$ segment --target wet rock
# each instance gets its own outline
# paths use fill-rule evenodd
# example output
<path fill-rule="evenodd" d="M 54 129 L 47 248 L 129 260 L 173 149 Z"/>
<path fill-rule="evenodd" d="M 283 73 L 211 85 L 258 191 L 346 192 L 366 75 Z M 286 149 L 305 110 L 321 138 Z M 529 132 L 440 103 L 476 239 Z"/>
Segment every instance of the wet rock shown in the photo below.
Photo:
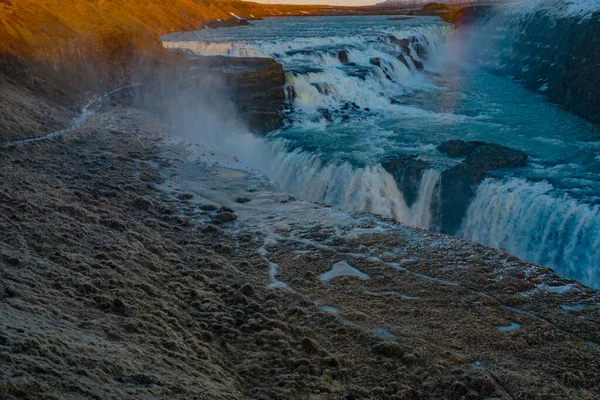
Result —
<path fill-rule="evenodd" d="M 334 90 L 332 86 L 329 84 L 325 82 L 315 82 L 311 83 L 311 86 L 315 87 L 320 94 L 326 96 L 328 96 L 332 94 Z"/>
<path fill-rule="evenodd" d="M 406 55 L 410 56 L 411 54 L 410 43 L 408 39 L 399 39 L 396 37 L 390 34 L 389 38 L 391 43 L 400 47 Z"/>
<path fill-rule="evenodd" d="M 409 70 L 412 69 L 407 60 L 405 55 L 401 54 L 397 56 L 397 59 L 405 65 Z"/>
<path fill-rule="evenodd" d="M 211 204 L 205 204 L 200 207 L 200 209 L 203 211 L 215 211 L 219 208 L 215 205 Z"/>
<path fill-rule="evenodd" d="M 236 198 L 236 203 L 242 204 L 252 201 L 249 198 L 241 197 L 237 199 Z"/>
<path fill-rule="evenodd" d="M 17 267 L 21 265 L 21 260 L 17 257 L 12 256 L 5 254 L 4 253 L 1 257 L 3 261 L 7 263 L 9 265 L 15 267 Z"/>
<path fill-rule="evenodd" d="M 590 18 L 569 17 L 563 16 L 558 18 L 551 12 L 545 12 L 532 13 L 514 32 L 510 47 L 501 61 L 503 66 L 499 72 L 514 77 L 530 89 L 542 92 L 551 102 L 558 104 L 596 123 L 600 123 L 600 73 L 598 73 L 598 60 L 600 60 L 600 47 L 597 40 L 600 30 L 600 20 L 598 11 Z"/>
<path fill-rule="evenodd" d="M 339 51 L 337 56 L 339 60 L 342 64 L 347 65 L 349 64 L 349 59 L 348 52 L 344 50 L 340 51 Z"/>
<path fill-rule="evenodd" d="M 218 211 L 218 213 L 222 213 L 226 212 L 233 213 L 234 211 L 234 210 L 228 207 L 224 206 L 222 206 Z"/>
<path fill-rule="evenodd" d="M 566 386 L 576 388 L 581 386 L 583 381 L 580 377 L 571 372 L 565 372 L 567 373 L 563 373 L 561 377 L 563 382 Z"/>
<path fill-rule="evenodd" d="M 4 292 L 2 297 L 7 298 L 13 298 L 17 296 L 17 292 L 12 288 L 7 286 L 7 287 L 4 288 Z"/>
<path fill-rule="evenodd" d="M 251 132 L 261 136 L 283 126 L 283 111 L 287 108 L 285 91 L 286 83 L 283 67 L 273 59 L 268 58 L 189 55 L 183 52 L 180 53 L 188 57 L 183 68 L 179 62 L 167 68 L 163 64 L 161 69 L 145 75 L 139 90 L 140 94 L 137 98 L 142 99 L 139 105 L 152 112 L 173 117 L 179 117 L 188 110 L 203 106 L 200 94 L 205 90 L 207 82 L 221 82 L 223 87 L 222 92 L 230 93 L 227 100 L 232 102 L 242 121 L 246 122 Z M 187 99 L 186 111 L 171 102 L 175 96 L 180 99 Z"/>
<path fill-rule="evenodd" d="M 373 58 L 372 58 L 369 60 L 370 64 L 379 67 L 381 67 L 381 59 L 377 57 Z"/>
<path fill-rule="evenodd" d="M 127 312 L 127 308 L 124 302 L 121 300 L 117 298 L 118 299 L 114 299 L 110 307 L 110 311 L 120 314 L 124 314 Z"/>
<path fill-rule="evenodd" d="M 388 156 L 381 160 L 381 164 L 385 170 L 393 176 L 404 197 L 406 204 L 410 207 L 417 199 L 419 189 L 424 172 L 429 167 L 429 163 L 423 160 L 419 159 L 417 155 L 411 154 L 398 154 Z"/>
<path fill-rule="evenodd" d="M 162 382 L 161 382 L 156 378 L 148 375 L 142 374 L 136 374 L 125 377 L 116 378 L 117 381 L 124 383 L 133 385 L 146 387 L 153 386 L 163 386 Z"/>
<path fill-rule="evenodd" d="M 323 360 L 323 363 L 328 366 L 334 368 L 339 368 L 340 366 L 340 362 L 336 357 L 330 356 L 329 357 L 325 357 Z"/>
<path fill-rule="evenodd" d="M 249 302 L 247 298 L 244 294 L 238 292 L 234 295 L 233 300 L 234 304 L 238 304 L 247 305 L 249 304 Z"/>
<path fill-rule="evenodd" d="M 279 203 L 284 204 L 286 204 L 290 202 L 296 201 L 296 198 L 292 196 L 291 196 L 286 199 L 283 200 Z"/>
<path fill-rule="evenodd" d="M 465 157 L 470 154 L 478 147 L 487 143 L 479 141 L 450 140 L 441 144 L 437 147 L 439 151 L 446 154 L 451 157 Z"/>
<path fill-rule="evenodd" d="M 416 58 L 410 57 L 414 65 L 417 70 L 422 70 L 424 69 L 424 65 L 421 61 L 414 59 Z"/>
<path fill-rule="evenodd" d="M 417 54 L 417 56 L 421 58 L 425 58 L 428 56 L 428 52 L 427 48 L 428 44 L 426 38 L 423 36 L 414 36 L 410 38 L 410 44 Z"/>
<path fill-rule="evenodd" d="M 233 254 L 234 250 L 233 249 L 230 245 L 221 244 L 217 244 L 213 246 L 213 247 L 217 253 L 219 253 L 225 255 L 229 255 Z"/>
<path fill-rule="evenodd" d="M 441 232 L 451 234 L 459 228 L 469 203 L 473 197 L 477 186 L 485 177 L 487 173 L 495 169 L 513 167 L 520 167 L 526 165 L 527 155 L 522 151 L 495 144 L 483 142 L 466 142 L 459 140 L 453 140 L 441 144 L 438 149 L 452 157 L 464 156 L 466 158 L 459 164 L 442 172 L 441 180 L 439 212 L 438 220 Z"/>
<path fill-rule="evenodd" d="M 229 223 L 234 221 L 238 218 L 237 217 L 234 213 L 230 212 L 220 212 L 213 221 L 213 223 L 218 224 Z"/>
<path fill-rule="evenodd" d="M 451 388 L 450 388 L 453 395 L 456 396 L 463 396 L 469 393 L 469 389 L 463 382 L 457 381 L 452 384 Z"/>

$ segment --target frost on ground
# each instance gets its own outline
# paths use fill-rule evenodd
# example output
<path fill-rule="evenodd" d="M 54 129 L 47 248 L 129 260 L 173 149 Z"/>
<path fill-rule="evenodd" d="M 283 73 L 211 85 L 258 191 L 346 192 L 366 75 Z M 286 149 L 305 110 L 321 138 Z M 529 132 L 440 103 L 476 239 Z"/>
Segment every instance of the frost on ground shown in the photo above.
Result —
<path fill-rule="evenodd" d="M 600 395 L 600 312 L 598 292 L 555 275 L 548 269 L 521 261 L 505 252 L 403 226 L 365 214 L 350 215 L 323 205 L 295 200 L 252 171 L 236 171 L 224 166 L 207 147 L 195 152 L 170 137 L 175 133 L 142 112 L 120 108 L 93 118 L 87 127 L 54 141 L 0 148 L 0 398 L 308 399 L 591 398 Z M 343 261 L 370 279 L 340 275 L 325 283 L 319 277 Z M 286 286 L 270 288 L 273 278 Z"/>

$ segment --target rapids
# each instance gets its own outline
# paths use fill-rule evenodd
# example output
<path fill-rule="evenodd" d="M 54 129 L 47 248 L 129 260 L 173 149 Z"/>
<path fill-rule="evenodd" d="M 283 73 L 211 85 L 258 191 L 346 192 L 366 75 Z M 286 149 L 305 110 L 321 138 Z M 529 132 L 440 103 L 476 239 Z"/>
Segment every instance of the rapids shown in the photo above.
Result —
<path fill-rule="evenodd" d="M 245 137 L 220 143 L 247 164 L 264 172 L 284 190 L 304 199 L 329 203 L 350 211 L 366 211 L 391 217 L 410 225 L 435 230 L 441 171 L 461 162 L 441 154 L 435 147 L 449 139 L 481 140 L 525 151 L 530 157 L 526 167 L 494 171 L 478 188 L 455 235 L 507 250 L 525 259 L 552 267 L 559 273 L 600 288 L 600 155 L 600 128 L 546 101 L 543 96 L 498 73 L 482 58 L 494 49 L 480 49 L 482 31 L 458 29 L 433 17 L 417 17 L 406 20 L 391 20 L 386 16 L 336 17 L 272 18 L 252 22 L 251 26 L 171 34 L 162 38 L 167 48 L 184 48 L 203 55 L 272 57 L 284 66 L 287 84 L 294 89 L 286 126 L 265 138 Z M 427 163 L 419 182 L 415 202 L 408 202 L 403 187 L 380 163 L 384 158 L 401 154 L 416 155 Z"/>

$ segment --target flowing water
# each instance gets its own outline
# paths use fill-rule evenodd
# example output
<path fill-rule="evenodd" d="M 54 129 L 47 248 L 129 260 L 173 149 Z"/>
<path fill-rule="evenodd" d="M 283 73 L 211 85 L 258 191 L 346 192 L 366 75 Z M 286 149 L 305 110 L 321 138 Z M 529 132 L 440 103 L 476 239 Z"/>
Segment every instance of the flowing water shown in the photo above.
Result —
<path fill-rule="evenodd" d="M 462 32 L 434 17 L 417 17 L 405 20 L 393 20 L 384 16 L 330 17 L 272 18 L 252 22 L 252 26 L 172 34 L 164 37 L 166 48 L 185 48 L 204 55 L 272 57 L 284 66 L 291 104 L 286 126 L 265 139 L 253 139 L 252 145 L 237 145 L 240 158 L 264 172 L 288 192 L 305 199 L 330 203 L 349 211 L 368 211 L 392 217 L 414 226 L 435 229 L 434 210 L 438 201 L 441 171 L 459 162 L 440 153 L 435 147 L 448 139 L 480 140 L 526 151 L 529 157 L 527 167 L 494 171 L 478 187 L 456 235 L 508 250 L 522 258 L 553 267 L 559 273 L 600 288 L 600 128 L 546 101 L 542 95 L 523 88 L 508 77 L 501 76 L 480 59 L 473 32 Z M 414 201 L 408 201 L 401 187 L 379 162 L 396 154 L 413 154 L 428 162 Z"/>

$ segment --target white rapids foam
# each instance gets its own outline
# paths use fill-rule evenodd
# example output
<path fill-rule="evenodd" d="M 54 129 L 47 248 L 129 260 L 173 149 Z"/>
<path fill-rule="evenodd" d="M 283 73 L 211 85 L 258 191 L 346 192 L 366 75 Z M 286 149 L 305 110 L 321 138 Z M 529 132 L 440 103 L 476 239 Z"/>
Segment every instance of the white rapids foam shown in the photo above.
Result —
<path fill-rule="evenodd" d="M 505 248 L 514 254 L 531 261 L 553 267 L 561 274 L 576 278 L 588 284 L 597 286 L 600 281 L 600 272 L 597 268 L 600 263 L 600 207 L 579 203 L 565 196 L 557 198 L 550 196 L 554 186 L 546 182 L 533 183 L 514 178 L 504 182 L 487 178 L 478 188 L 476 196 L 469 208 L 462 227 L 458 235 L 497 248 Z"/>

